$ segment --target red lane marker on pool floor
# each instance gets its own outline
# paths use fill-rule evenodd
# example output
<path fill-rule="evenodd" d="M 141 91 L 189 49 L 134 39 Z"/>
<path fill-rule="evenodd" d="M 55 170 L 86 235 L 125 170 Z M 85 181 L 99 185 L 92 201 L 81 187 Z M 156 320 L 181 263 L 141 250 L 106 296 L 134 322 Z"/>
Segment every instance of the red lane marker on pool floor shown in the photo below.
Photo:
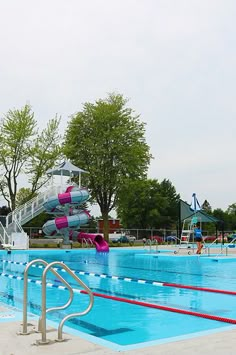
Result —
<path fill-rule="evenodd" d="M 146 307 L 158 309 L 166 311 L 178 313 L 182 314 L 195 316 L 207 319 L 224 322 L 234 324 L 236 324 L 236 320 L 234 319 L 217 316 L 201 313 L 170 307 L 153 304 L 134 300 L 103 294 L 93 292 L 93 295 L 99 297 L 127 303 L 138 305 Z M 88 292 L 84 290 L 80 290 L 82 294 L 88 294 Z"/>

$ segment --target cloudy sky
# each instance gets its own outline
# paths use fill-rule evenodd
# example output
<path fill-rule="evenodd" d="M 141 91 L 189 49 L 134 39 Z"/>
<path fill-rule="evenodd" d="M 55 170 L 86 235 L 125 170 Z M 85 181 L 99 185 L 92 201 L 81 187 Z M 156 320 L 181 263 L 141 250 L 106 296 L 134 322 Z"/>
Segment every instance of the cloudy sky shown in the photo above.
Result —
<path fill-rule="evenodd" d="M 82 108 L 82 103 L 106 97 L 109 92 L 118 92 L 130 99 L 129 106 L 141 115 L 140 119 L 146 123 L 146 138 L 154 158 L 149 169 L 149 177 L 162 181 L 165 177 L 172 182 L 182 199 L 191 202 L 192 192 L 196 193 L 200 204 L 206 199 L 212 207 L 225 209 L 231 204 L 236 202 L 235 184 L 236 168 L 235 154 L 236 150 L 235 88 L 236 82 L 236 48 L 235 44 L 236 32 L 236 2 L 232 0 L 36 0 L 0 0 L 0 112 L 1 118 L 9 109 L 20 108 L 29 102 L 41 127 L 57 113 L 62 117 L 61 132 L 66 126 L 69 116 Z"/>

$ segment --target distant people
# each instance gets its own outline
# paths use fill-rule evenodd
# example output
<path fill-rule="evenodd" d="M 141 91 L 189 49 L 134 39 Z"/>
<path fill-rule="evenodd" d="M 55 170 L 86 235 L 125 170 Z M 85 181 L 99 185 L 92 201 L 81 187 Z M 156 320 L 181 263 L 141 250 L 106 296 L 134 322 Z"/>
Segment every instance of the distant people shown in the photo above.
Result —
<path fill-rule="evenodd" d="M 194 234 L 195 240 L 197 244 L 197 250 L 196 254 L 201 254 L 202 249 L 203 247 L 203 243 L 202 232 L 199 226 L 200 225 L 196 225 L 194 229 Z"/>

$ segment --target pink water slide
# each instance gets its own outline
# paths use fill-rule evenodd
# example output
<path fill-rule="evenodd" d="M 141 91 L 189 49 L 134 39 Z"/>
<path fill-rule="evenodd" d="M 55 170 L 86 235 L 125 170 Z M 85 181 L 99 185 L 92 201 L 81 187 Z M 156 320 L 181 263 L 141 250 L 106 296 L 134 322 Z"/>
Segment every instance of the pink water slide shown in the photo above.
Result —
<path fill-rule="evenodd" d="M 69 244 L 69 236 L 77 229 L 82 225 L 86 225 L 91 217 L 88 211 L 84 210 L 79 210 L 72 207 L 77 207 L 84 202 L 89 198 L 89 194 L 88 190 L 84 188 L 80 188 L 73 186 L 69 186 L 65 192 L 51 197 L 44 203 L 44 207 L 47 212 L 52 213 L 58 215 L 64 214 L 64 215 L 48 221 L 44 224 L 42 228 L 45 235 L 54 236 L 59 233 L 63 235 L 65 244 Z M 95 246 L 97 251 L 109 251 L 108 243 L 104 240 L 103 236 L 98 234 L 90 234 L 86 233 L 82 238 L 91 240 Z M 83 232 L 75 232 L 79 234 Z"/>
<path fill-rule="evenodd" d="M 93 233 L 80 232 L 78 233 L 74 232 L 73 234 L 74 238 L 76 233 L 76 237 L 79 242 L 82 243 L 84 238 L 87 242 L 91 241 L 95 246 L 97 251 L 102 252 L 108 252 L 109 250 L 109 246 L 107 242 L 106 242 L 104 238 L 101 234 Z"/>

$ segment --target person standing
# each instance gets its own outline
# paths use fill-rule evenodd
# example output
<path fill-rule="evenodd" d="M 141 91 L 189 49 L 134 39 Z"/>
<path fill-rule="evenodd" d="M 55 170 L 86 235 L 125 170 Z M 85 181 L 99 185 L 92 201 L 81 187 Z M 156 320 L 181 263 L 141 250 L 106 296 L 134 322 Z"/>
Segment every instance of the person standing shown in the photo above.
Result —
<path fill-rule="evenodd" d="M 194 234 L 195 240 L 197 244 L 197 250 L 196 254 L 201 254 L 201 253 L 203 246 L 203 241 L 202 232 L 199 226 L 200 225 L 196 225 L 196 227 L 194 229 Z"/>

